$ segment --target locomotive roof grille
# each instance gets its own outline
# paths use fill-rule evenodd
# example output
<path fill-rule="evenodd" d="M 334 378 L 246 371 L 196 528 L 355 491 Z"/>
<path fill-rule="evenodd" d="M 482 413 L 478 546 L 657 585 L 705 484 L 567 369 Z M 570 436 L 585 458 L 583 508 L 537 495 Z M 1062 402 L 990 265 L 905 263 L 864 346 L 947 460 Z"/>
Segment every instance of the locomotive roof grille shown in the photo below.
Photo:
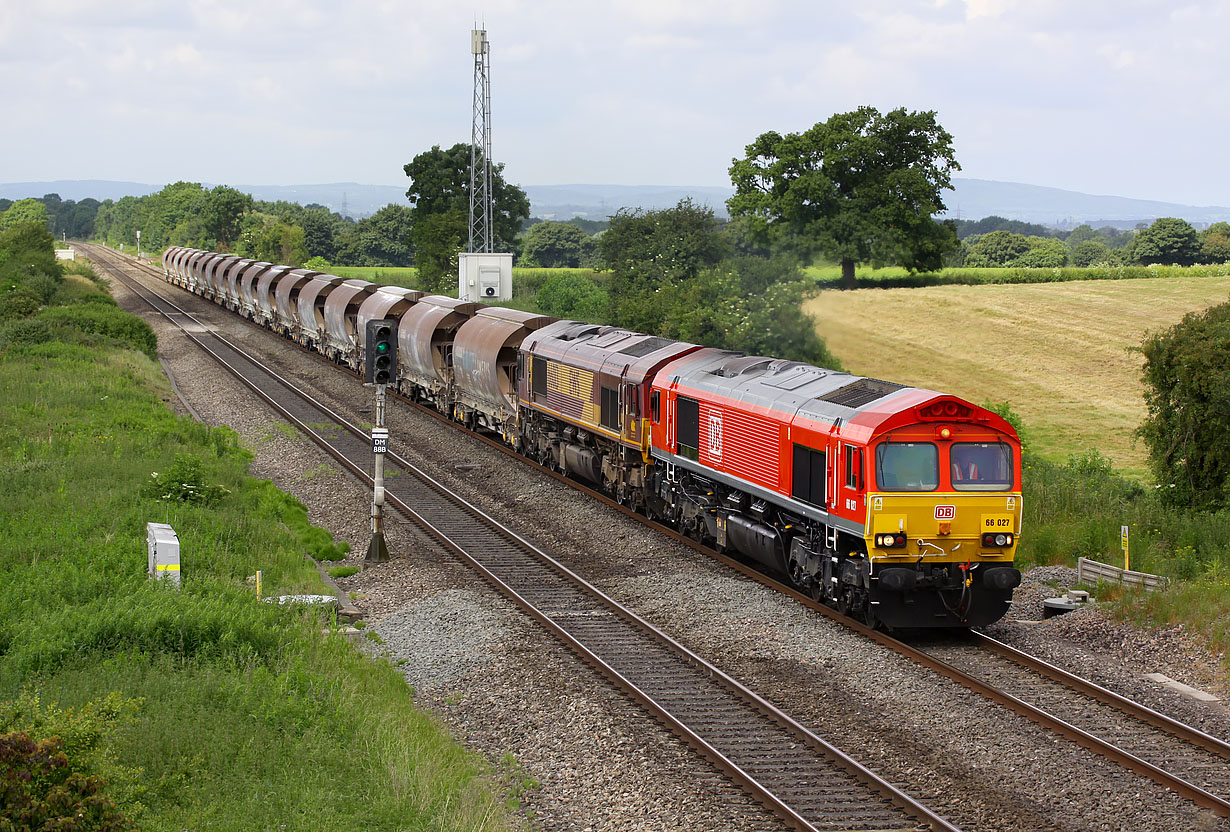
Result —
<path fill-rule="evenodd" d="M 625 354 L 636 358 L 643 357 L 664 347 L 673 342 L 669 339 L 654 336 L 646 339 L 640 342 L 618 350 L 618 354 Z"/>
<path fill-rule="evenodd" d="M 851 408 L 857 408 L 904 388 L 905 385 L 869 378 L 863 378 L 817 398 L 822 401 L 829 402 Z"/>

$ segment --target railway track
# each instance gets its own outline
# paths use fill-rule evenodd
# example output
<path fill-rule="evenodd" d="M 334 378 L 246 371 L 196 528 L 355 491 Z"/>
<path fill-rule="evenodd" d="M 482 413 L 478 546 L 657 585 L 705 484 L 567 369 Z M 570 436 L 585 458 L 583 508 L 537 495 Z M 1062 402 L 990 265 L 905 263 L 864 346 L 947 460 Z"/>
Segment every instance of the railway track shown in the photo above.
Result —
<path fill-rule="evenodd" d="M 1068 739 L 1162 785 L 1222 817 L 1230 817 L 1230 745 L 1021 652 L 974 632 L 962 643 L 912 645 L 855 622 L 736 559 L 714 551 L 656 523 L 654 528 L 785 594 L 877 642 Z M 649 520 L 586 486 L 518 456 L 500 442 L 471 431 L 471 435 L 645 523 Z M 585 610 L 569 612 L 565 610 L 560 617 L 584 622 L 599 615 Z M 619 670 L 587 656 L 587 661 L 609 676 Z M 126 262 L 160 280 L 162 274 L 149 266 L 138 267 Z M 422 408 L 423 412 L 449 422 L 434 410 Z M 543 625 L 567 642 L 546 620 Z M 674 729 L 695 746 L 694 739 Z M 643 702 L 660 720 L 668 721 Z M 847 823 L 842 828 L 867 828 Z M 585 622 L 573 629 L 585 631 Z M 488 576 L 499 586 L 497 575 Z M 367 453 L 366 437 L 361 440 Z"/>
<path fill-rule="evenodd" d="M 806 830 L 957 830 L 955 826 L 803 726 L 763 698 L 607 596 L 546 553 L 391 451 L 385 468 L 387 501 L 472 567 L 503 594 L 747 792 L 794 828 Z M 371 450 L 367 433 L 300 390 L 179 306 L 133 278 L 144 268 L 101 247 L 83 246 L 91 258 L 184 332 L 267 403 L 366 483 Z"/>
<path fill-rule="evenodd" d="M 960 638 L 923 647 L 927 654 L 986 682 L 1064 724 L 1056 729 L 1069 738 L 1091 747 L 1086 738 L 1107 742 L 1121 754 L 1118 761 L 1133 771 L 1146 776 L 1224 817 L 1230 816 L 1230 744 L 983 634 L 969 631 Z"/>

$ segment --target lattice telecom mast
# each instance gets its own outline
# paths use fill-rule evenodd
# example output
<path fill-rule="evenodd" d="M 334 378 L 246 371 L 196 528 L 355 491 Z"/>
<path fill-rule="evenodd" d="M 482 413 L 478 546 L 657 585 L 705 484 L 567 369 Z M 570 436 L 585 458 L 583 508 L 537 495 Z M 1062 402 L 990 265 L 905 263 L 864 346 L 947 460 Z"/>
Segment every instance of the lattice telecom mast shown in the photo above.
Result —
<path fill-rule="evenodd" d="M 489 43 L 485 29 L 473 29 L 472 34 L 472 53 L 474 57 L 474 86 L 470 181 L 469 252 L 493 252 L 494 233 L 492 215 L 491 170 L 491 116 Z"/>
<path fill-rule="evenodd" d="M 458 299 L 489 302 L 512 299 L 512 252 L 495 253 L 495 235 L 492 184 L 490 70 L 489 46 L 486 29 L 472 29 L 472 53 L 474 57 L 474 92 L 471 152 L 469 234 L 468 251 L 458 253 Z"/>

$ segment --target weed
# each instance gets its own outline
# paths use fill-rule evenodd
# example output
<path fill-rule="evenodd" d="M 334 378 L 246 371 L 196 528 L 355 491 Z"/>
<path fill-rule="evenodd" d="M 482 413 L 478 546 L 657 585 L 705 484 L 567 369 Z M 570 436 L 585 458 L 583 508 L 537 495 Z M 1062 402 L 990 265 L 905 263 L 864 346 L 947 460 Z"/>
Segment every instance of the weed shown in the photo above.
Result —
<path fill-rule="evenodd" d="M 336 579 L 340 579 L 352 576 L 360 571 L 360 567 L 348 565 L 348 566 L 333 567 L 327 570 L 329 576 Z"/>
<path fill-rule="evenodd" d="M 165 473 L 153 472 L 142 493 L 146 496 L 165 502 L 195 503 L 208 506 L 217 504 L 229 491 L 221 486 L 208 484 L 204 480 L 203 464 L 200 458 L 190 454 L 176 454 L 170 470 Z"/>

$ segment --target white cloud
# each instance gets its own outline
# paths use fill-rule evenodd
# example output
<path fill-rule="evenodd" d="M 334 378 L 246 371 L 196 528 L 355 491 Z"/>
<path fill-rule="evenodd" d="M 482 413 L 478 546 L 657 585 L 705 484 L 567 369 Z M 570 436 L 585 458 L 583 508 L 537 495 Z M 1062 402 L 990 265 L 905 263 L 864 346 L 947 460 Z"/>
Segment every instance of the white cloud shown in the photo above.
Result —
<path fill-rule="evenodd" d="M 998 18 L 1002 16 L 1016 4 L 1011 0 L 965 0 L 966 6 L 966 19 L 972 21 L 982 17 L 992 18 Z"/>

